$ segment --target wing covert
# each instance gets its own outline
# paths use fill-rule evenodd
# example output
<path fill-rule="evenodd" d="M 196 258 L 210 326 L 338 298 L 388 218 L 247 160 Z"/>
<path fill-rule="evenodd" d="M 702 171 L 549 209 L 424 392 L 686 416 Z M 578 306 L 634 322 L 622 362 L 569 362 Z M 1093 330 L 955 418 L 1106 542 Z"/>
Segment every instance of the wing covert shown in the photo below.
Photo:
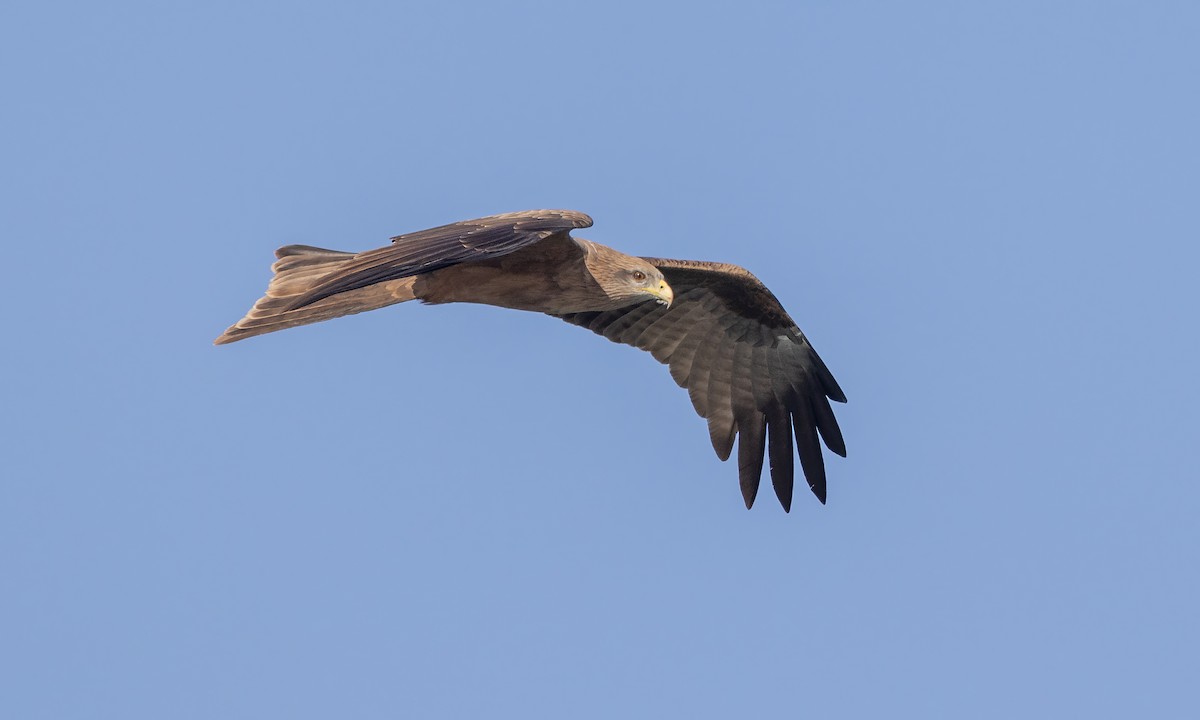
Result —
<path fill-rule="evenodd" d="M 592 220 L 587 214 L 565 210 L 534 210 L 496 215 L 469 221 L 463 221 L 393 237 L 389 246 L 363 252 L 309 291 L 293 300 L 286 310 L 294 310 L 319 301 L 329 296 L 383 282 L 430 272 L 461 263 L 507 255 L 556 234 L 592 226 Z"/>

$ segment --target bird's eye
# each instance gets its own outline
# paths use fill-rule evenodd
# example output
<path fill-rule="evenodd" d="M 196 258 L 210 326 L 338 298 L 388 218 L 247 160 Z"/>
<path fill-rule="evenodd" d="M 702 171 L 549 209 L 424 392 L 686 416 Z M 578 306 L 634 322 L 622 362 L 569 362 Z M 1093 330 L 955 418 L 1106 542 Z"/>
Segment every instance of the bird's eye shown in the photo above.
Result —
<path fill-rule="evenodd" d="M 632 277 L 636 282 L 640 282 L 644 281 L 647 277 L 645 273 L 639 270 L 632 271 Z"/>

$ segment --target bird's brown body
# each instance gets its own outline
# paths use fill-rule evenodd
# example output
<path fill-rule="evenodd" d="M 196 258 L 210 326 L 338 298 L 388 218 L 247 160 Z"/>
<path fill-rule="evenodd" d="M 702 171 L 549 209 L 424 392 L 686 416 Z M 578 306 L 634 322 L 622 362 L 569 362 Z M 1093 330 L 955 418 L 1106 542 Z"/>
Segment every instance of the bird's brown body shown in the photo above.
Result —
<path fill-rule="evenodd" d="M 428 303 L 468 302 L 557 315 L 601 309 L 613 309 L 629 304 L 628 295 L 610 295 L 598 279 L 613 275 L 613 269 L 628 266 L 630 257 L 599 244 L 559 235 L 502 257 L 452 266 L 419 277 L 414 287 L 416 297 Z"/>
<path fill-rule="evenodd" d="M 215 340 L 219 344 L 415 299 L 431 304 L 466 302 L 544 313 L 590 329 L 612 340 L 644 349 L 668 365 L 676 382 L 687 389 L 698 413 L 707 419 L 714 448 L 723 461 L 730 456 L 736 436 L 742 493 L 748 508 L 755 500 L 765 454 L 769 456 L 773 486 L 784 509 L 791 509 L 794 437 L 809 486 L 823 503 L 827 485 L 818 435 L 833 452 L 845 455 L 845 446 L 828 400 L 846 401 L 834 378 L 774 295 L 749 272 L 735 265 L 631 256 L 569 234 L 572 229 L 591 226 L 590 217 L 571 211 L 527 211 L 462 222 L 393 238 L 391 246 L 355 254 L 302 246 L 281 247 L 266 295 L 237 323 Z"/>

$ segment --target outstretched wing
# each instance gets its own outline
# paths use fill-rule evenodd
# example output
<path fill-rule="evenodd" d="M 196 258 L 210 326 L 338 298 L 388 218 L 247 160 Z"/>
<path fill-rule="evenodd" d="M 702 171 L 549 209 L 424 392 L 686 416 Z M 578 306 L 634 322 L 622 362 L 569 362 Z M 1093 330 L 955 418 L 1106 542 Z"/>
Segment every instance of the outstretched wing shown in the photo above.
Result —
<path fill-rule="evenodd" d="M 675 293 L 670 309 L 655 303 L 643 303 L 616 310 L 562 315 L 563 320 L 585 327 L 614 341 L 641 348 L 668 365 L 674 380 L 688 391 L 696 411 L 707 419 L 713 447 L 722 461 L 729 458 L 737 435 L 740 486 L 747 508 L 752 505 L 759 487 L 765 455 L 769 455 L 772 483 L 784 510 L 790 510 L 793 492 L 793 436 L 809 487 L 823 504 L 826 499 L 826 477 L 818 433 L 830 450 L 845 457 L 845 444 L 828 400 L 845 402 L 845 395 L 819 356 L 773 294 L 749 272 L 734 265 L 653 258 L 643 258 L 660 269 Z"/>
<path fill-rule="evenodd" d="M 292 300 L 286 310 L 295 310 L 336 294 L 361 288 L 378 283 L 430 272 L 456 264 L 507 255 L 558 233 L 569 233 L 572 229 L 590 227 L 593 220 L 586 214 L 564 210 L 534 210 L 496 215 L 474 220 L 464 221 L 394 237 L 391 245 L 359 254 L 305 293 Z"/>

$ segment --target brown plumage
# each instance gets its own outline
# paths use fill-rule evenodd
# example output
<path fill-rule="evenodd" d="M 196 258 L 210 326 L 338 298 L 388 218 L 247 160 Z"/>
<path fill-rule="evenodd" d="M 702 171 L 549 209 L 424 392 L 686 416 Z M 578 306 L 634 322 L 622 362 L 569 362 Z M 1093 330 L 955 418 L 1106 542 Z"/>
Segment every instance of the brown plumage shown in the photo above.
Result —
<path fill-rule="evenodd" d="M 355 254 L 296 245 L 279 248 L 267 292 L 244 317 L 214 341 L 219 344 L 415 299 L 428 303 L 471 302 L 545 313 L 591 330 L 614 341 L 641 348 L 669 366 L 673 379 L 688 391 L 697 412 L 707 419 L 712 444 L 721 460 L 728 459 L 737 437 L 740 485 L 747 509 L 754 503 L 766 455 L 775 492 L 785 510 L 790 510 L 793 491 L 793 452 L 798 453 L 809 487 L 823 504 L 826 499 L 826 477 L 820 444 L 845 457 L 845 446 L 829 401 L 845 402 L 845 396 L 819 356 L 773 294 L 746 269 L 726 264 L 629 256 L 569 234 L 572 229 L 592 226 L 589 216 L 571 211 L 539 210 L 498 215 L 398 236 L 386 247 Z"/>

